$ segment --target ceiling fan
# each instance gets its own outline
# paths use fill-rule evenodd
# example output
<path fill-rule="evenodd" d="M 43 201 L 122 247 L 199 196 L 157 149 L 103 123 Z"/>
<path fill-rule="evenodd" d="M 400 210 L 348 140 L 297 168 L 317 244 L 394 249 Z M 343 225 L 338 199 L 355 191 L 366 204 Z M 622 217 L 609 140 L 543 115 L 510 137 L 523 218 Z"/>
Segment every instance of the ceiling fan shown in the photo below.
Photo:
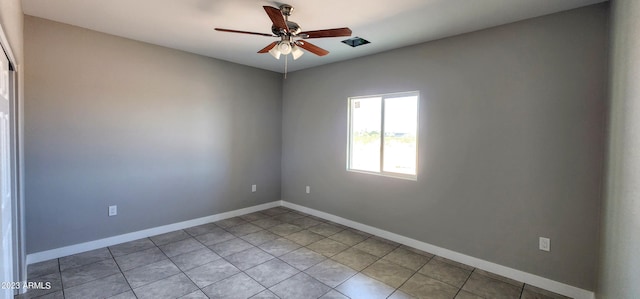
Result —
<path fill-rule="evenodd" d="M 301 27 L 296 23 L 288 20 L 294 9 L 291 5 L 283 4 L 278 8 L 267 6 L 262 6 L 273 23 L 271 28 L 272 34 L 217 28 L 214 30 L 225 32 L 248 34 L 275 37 L 279 37 L 281 40 L 273 42 L 262 49 L 257 53 L 269 53 L 278 60 L 281 55 L 291 54 L 294 60 L 298 59 L 304 53 L 300 48 L 304 49 L 319 56 L 328 55 L 328 51 L 301 39 L 321 38 L 347 36 L 351 36 L 352 32 L 348 27 L 340 28 L 309 31 L 302 31 Z"/>

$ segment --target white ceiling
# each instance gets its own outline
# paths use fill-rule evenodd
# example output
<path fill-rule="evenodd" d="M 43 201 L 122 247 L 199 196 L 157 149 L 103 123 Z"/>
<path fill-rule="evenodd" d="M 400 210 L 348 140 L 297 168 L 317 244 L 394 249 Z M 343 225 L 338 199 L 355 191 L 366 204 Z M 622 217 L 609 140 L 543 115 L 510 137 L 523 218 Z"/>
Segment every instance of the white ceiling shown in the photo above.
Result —
<path fill-rule="evenodd" d="M 27 14 L 111 34 L 277 72 L 282 72 L 284 68 L 284 59 L 277 60 L 268 54 L 255 53 L 277 38 L 229 33 L 213 31 L 215 27 L 257 32 L 270 33 L 271 22 L 261 6 L 265 5 L 278 6 L 283 3 L 263 0 L 22 0 L 23 10 Z M 295 8 L 290 20 L 298 23 L 304 31 L 342 27 L 351 27 L 353 35 L 368 39 L 371 43 L 354 49 L 342 43 L 343 37 L 308 40 L 330 52 L 329 56 L 319 57 L 307 52 L 299 59 L 288 64 L 289 71 L 293 71 L 344 60 L 481 29 L 606 1 L 602 0 L 404 0 L 386 1 L 356 0 L 325 0 L 321 1 L 285 0 Z"/>

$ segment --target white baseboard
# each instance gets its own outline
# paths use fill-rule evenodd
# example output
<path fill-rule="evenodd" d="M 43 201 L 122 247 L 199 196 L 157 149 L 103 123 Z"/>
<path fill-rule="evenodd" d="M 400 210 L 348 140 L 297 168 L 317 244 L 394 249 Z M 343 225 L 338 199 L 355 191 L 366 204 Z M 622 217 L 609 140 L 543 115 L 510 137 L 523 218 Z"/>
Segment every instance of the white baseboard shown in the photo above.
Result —
<path fill-rule="evenodd" d="M 272 202 L 217 214 L 152 228 L 124 234 L 97 240 L 34 253 L 27 255 L 26 260 L 27 265 L 39 262 L 84 252 L 135 240 L 186 228 L 221 220 L 274 207 L 281 206 L 281 200 Z"/>
<path fill-rule="evenodd" d="M 497 274 L 563 295 L 577 299 L 595 299 L 594 292 L 582 289 L 522 271 L 507 267 L 440 247 L 380 229 L 331 214 L 288 202 L 282 200 L 282 206 L 322 218 L 347 226 L 415 248 L 483 270 Z"/>

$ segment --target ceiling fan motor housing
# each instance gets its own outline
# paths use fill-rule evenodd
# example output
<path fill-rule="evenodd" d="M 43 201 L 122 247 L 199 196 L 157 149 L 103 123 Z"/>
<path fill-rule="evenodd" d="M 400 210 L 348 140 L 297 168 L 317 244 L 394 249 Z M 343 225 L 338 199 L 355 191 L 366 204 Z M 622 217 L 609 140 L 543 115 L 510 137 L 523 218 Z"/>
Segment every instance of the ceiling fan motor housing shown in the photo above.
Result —
<path fill-rule="evenodd" d="M 287 25 L 289 28 L 289 33 L 287 33 L 284 29 L 273 26 L 271 27 L 272 31 L 272 33 L 278 36 L 288 35 L 291 36 L 295 36 L 302 31 L 301 27 L 296 23 L 291 21 L 287 21 Z"/>

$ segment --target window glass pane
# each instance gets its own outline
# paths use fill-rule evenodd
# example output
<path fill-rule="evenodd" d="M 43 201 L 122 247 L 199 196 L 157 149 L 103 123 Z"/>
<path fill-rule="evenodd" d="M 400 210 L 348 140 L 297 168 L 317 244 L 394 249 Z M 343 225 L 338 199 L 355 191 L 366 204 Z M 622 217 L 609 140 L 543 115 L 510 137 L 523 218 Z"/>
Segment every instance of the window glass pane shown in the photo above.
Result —
<path fill-rule="evenodd" d="M 362 98 L 352 99 L 350 104 L 351 118 L 351 125 L 350 144 L 351 148 L 350 165 L 350 169 L 380 172 L 380 149 L 381 137 L 380 133 L 381 127 L 381 97 L 374 98 Z"/>
<path fill-rule="evenodd" d="M 416 140 L 417 126 L 417 96 L 408 96 L 406 97 L 386 98 L 384 104 L 384 115 L 385 119 L 384 124 L 384 156 L 383 167 L 385 172 L 389 172 L 416 175 L 416 148 L 417 144 Z"/>

